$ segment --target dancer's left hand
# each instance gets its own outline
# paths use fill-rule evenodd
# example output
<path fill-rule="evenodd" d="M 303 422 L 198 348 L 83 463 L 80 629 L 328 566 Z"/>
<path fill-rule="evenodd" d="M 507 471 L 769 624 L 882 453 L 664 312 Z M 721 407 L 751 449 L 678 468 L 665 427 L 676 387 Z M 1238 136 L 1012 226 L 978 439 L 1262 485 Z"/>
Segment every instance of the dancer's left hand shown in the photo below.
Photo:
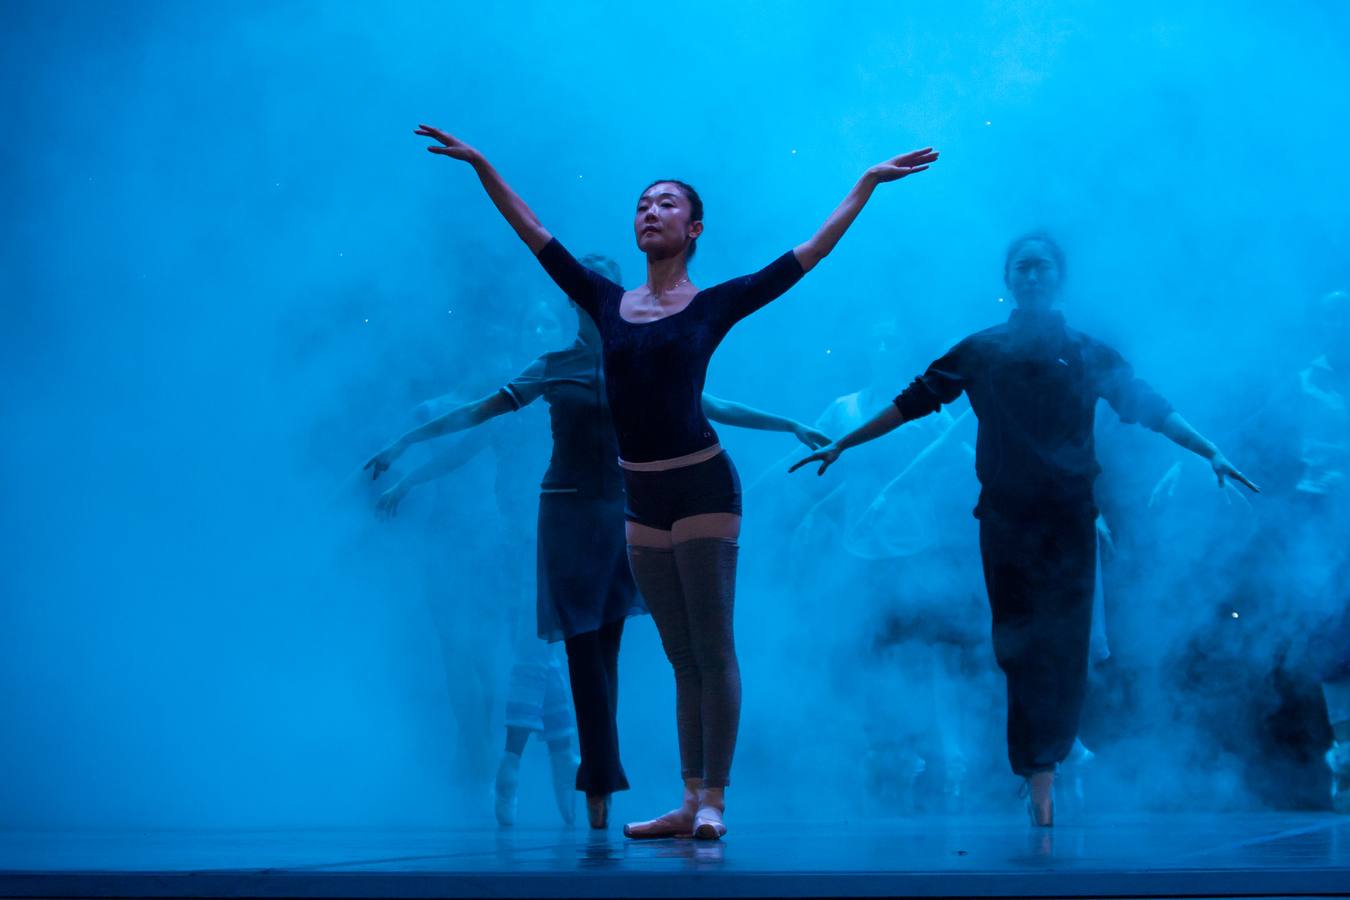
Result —
<path fill-rule="evenodd" d="M 925 170 L 938 159 L 939 154 L 931 146 L 896 156 L 868 169 L 867 175 L 879 183 L 891 182 Z"/>
<path fill-rule="evenodd" d="M 1210 461 L 1213 470 L 1217 478 L 1219 487 L 1225 487 L 1225 479 L 1230 479 L 1246 487 L 1254 493 L 1260 493 L 1259 487 L 1251 481 L 1232 465 L 1222 453 L 1216 453 Z"/>
<path fill-rule="evenodd" d="M 812 450 L 831 444 L 831 439 L 823 433 L 802 423 L 797 423 L 792 430 L 795 437 Z"/>

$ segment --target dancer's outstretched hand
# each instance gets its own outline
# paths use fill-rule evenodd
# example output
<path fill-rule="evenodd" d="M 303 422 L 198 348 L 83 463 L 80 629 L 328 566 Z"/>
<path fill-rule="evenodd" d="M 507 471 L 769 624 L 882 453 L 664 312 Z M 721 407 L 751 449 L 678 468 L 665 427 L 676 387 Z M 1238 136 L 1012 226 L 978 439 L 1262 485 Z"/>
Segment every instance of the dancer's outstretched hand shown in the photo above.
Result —
<path fill-rule="evenodd" d="M 400 481 L 382 493 L 376 502 L 376 512 L 379 517 L 387 519 L 396 516 L 398 506 L 408 492 L 408 487 L 404 481 Z"/>
<path fill-rule="evenodd" d="M 401 443 L 396 442 L 378 453 L 364 464 L 363 470 L 371 470 L 372 480 L 377 479 L 384 471 L 388 470 L 394 461 L 404 452 L 405 448 Z"/>
<path fill-rule="evenodd" d="M 1095 521 L 1096 531 L 1100 547 L 1108 553 L 1114 553 L 1115 549 L 1113 535 L 1108 524 L 1103 516 L 1099 514 Z"/>
<path fill-rule="evenodd" d="M 831 439 L 823 433 L 802 423 L 797 423 L 793 430 L 794 436 L 804 444 L 813 450 L 831 444 Z"/>
<path fill-rule="evenodd" d="M 833 443 L 794 464 L 788 471 L 791 473 L 808 464 L 817 461 L 821 463 L 817 475 L 822 475 L 839 457 L 844 452 Z"/>
<path fill-rule="evenodd" d="M 475 149 L 444 131 L 424 124 L 420 124 L 414 133 L 420 136 L 429 137 L 438 142 L 441 146 L 432 146 L 427 148 L 430 153 L 446 156 L 463 161 L 473 162 L 479 155 Z"/>
<path fill-rule="evenodd" d="M 883 183 L 898 180 L 912 174 L 924 171 L 932 163 L 938 159 L 939 153 L 929 147 L 900 155 L 872 167 L 868 170 L 868 174 L 879 183 Z"/>
<path fill-rule="evenodd" d="M 1232 465 L 1222 453 L 1216 453 L 1214 457 L 1210 460 L 1212 468 L 1217 478 L 1219 487 L 1224 487 L 1226 479 L 1230 478 L 1246 487 L 1254 493 L 1260 493 L 1259 487 L 1251 481 Z"/>
<path fill-rule="evenodd" d="M 1180 478 L 1182 466 L 1180 462 L 1175 462 L 1167 471 L 1152 490 L 1147 505 L 1149 509 L 1153 509 L 1164 501 L 1171 500 L 1175 493 L 1176 488 Z"/>

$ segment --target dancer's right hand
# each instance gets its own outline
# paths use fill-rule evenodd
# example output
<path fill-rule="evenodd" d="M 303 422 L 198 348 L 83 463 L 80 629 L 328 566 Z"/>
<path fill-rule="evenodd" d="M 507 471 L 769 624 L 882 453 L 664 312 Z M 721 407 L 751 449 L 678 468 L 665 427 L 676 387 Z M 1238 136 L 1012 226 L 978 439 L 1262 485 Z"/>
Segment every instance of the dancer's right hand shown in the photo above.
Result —
<path fill-rule="evenodd" d="M 475 149 L 447 133 L 429 125 L 420 124 L 414 133 L 419 136 L 430 137 L 443 146 L 428 146 L 428 151 L 434 154 L 446 156 L 471 163 L 481 156 Z"/>
<path fill-rule="evenodd" d="M 832 444 L 797 462 L 789 470 L 789 474 L 795 471 L 808 463 L 819 461 L 821 465 L 816 474 L 821 475 L 839 458 L 843 451 L 837 444 Z"/>
<path fill-rule="evenodd" d="M 406 449 L 401 443 L 396 442 L 378 453 L 364 464 L 363 470 L 368 469 L 372 472 L 372 480 L 377 479 L 381 473 L 389 469 L 391 465 Z"/>
<path fill-rule="evenodd" d="M 405 481 L 399 481 L 380 495 L 376 502 L 376 512 L 379 517 L 387 519 L 396 516 L 398 506 L 403 498 L 407 495 L 409 488 Z"/>

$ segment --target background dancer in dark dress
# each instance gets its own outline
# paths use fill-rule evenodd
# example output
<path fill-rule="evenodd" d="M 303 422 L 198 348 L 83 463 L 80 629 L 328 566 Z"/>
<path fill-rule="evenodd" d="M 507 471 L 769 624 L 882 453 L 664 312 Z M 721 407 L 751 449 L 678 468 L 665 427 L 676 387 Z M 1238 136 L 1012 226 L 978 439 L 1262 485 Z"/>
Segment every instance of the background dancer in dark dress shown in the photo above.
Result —
<path fill-rule="evenodd" d="M 585 792 L 590 826 L 606 828 L 611 794 L 629 787 L 620 759 L 617 723 L 618 655 L 625 618 L 646 611 L 636 590 L 628 564 L 624 534 L 624 495 L 618 448 L 604 388 L 600 336 L 592 320 L 578 311 L 577 339 L 570 348 L 541 355 L 504 388 L 480 400 L 463 405 L 406 434 L 367 463 L 376 478 L 414 443 L 483 424 L 495 417 L 521 409 L 542 397 L 549 407 L 553 446 L 549 467 L 541 483 L 537 535 L 537 636 L 548 641 L 565 641 L 582 760 L 576 774 L 576 789 Z M 828 443 L 829 437 L 803 424 L 704 394 L 704 409 L 712 420 L 753 429 L 790 432 L 812 449 Z M 460 461 L 453 456 L 438 456 L 412 472 L 382 496 L 382 506 L 392 513 L 409 488 L 453 470 Z M 610 280 L 619 281 L 619 266 L 605 257 L 591 254 L 580 262 Z"/>
<path fill-rule="evenodd" d="M 1054 773 L 1075 744 L 1086 686 L 1097 545 L 1093 483 L 1100 470 L 1092 443 L 1096 400 L 1105 398 L 1125 422 L 1140 422 L 1208 460 L 1221 486 L 1229 477 L 1254 491 L 1256 487 L 1131 370 L 1119 353 L 1095 339 L 1067 327 L 1063 315 L 1055 309 L 1064 268 L 1063 252 L 1046 233 L 1033 233 L 1014 240 L 1005 257 L 1005 280 L 1018 305 L 1008 322 L 963 339 L 869 422 L 791 468 L 818 461 L 820 475 L 849 448 L 877 438 L 966 394 L 979 421 L 975 464 L 982 491 L 974 514 L 980 519 L 980 547 L 992 613 L 995 656 L 1008 681 L 1008 755 L 1014 772 L 1028 780 L 1028 809 L 1035 824 L 1052 825 Z"/>
<path fill-rule="evenodd" d="M 606 386 L 622 460 L 630 563 L 675 672 L 677 717 L 684 795 L 681 807 L 656 819 L 624 828 L 630 837 L 686 835 L 715 840 L 724 834 L 725 796 L 739 723 L 741 687 L 732 626 L 741 506 L 740 480 L 703 411 L 702 392 L 710 357 L 734 324 L 785 292 L 832 250 L 878 185 L 924 170 L 938 156 L 930 148 L 898 156 L 869 169 L 813 237 L 756 273 L 700 291 L 689 281 L 687 263 L 703 230 L 701 199 L 690 185 L 669 179 L 654 182 L 640 195 L 633 224 L 638 247 L 647 257 L 647 282 L 631 291 L 577 263 L 478 151 L 440 130 L 420 125 L 416 133 L 438 141 L 429 152 L 469 162 L 495 206 L 560 287 L 593 319 L 601 336 Z"/>

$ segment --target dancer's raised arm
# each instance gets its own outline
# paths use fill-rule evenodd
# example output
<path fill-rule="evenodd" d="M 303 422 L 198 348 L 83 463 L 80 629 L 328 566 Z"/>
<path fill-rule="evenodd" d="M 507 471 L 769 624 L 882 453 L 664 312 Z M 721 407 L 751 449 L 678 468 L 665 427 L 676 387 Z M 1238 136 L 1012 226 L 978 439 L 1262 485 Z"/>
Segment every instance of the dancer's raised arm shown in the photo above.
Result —
<path fill-rule="evenodd" d="M 429 152 L 470 163 L 488 195 L 498 210 L 529 248 L 536 255 L 550 242 L 551 236 L 528 206 L 503 179 L 479 151 L 445 132 L 422 123 L 415 131 L 417 135 L 431 138 L 441 145 L 427 147 Z"/>
<path fill-rule="evenodd" d="M 939 153 L 928 147 L 895 157 L 868 169 L 826 221 L 810 239 L 794 249 L 794 254 L 804 271 L 809 271 L 822 259 L 832 251 L 869 199 L 877 185 L 898 180 L 912 174 L 923 171 L 938 158 Z"/>

